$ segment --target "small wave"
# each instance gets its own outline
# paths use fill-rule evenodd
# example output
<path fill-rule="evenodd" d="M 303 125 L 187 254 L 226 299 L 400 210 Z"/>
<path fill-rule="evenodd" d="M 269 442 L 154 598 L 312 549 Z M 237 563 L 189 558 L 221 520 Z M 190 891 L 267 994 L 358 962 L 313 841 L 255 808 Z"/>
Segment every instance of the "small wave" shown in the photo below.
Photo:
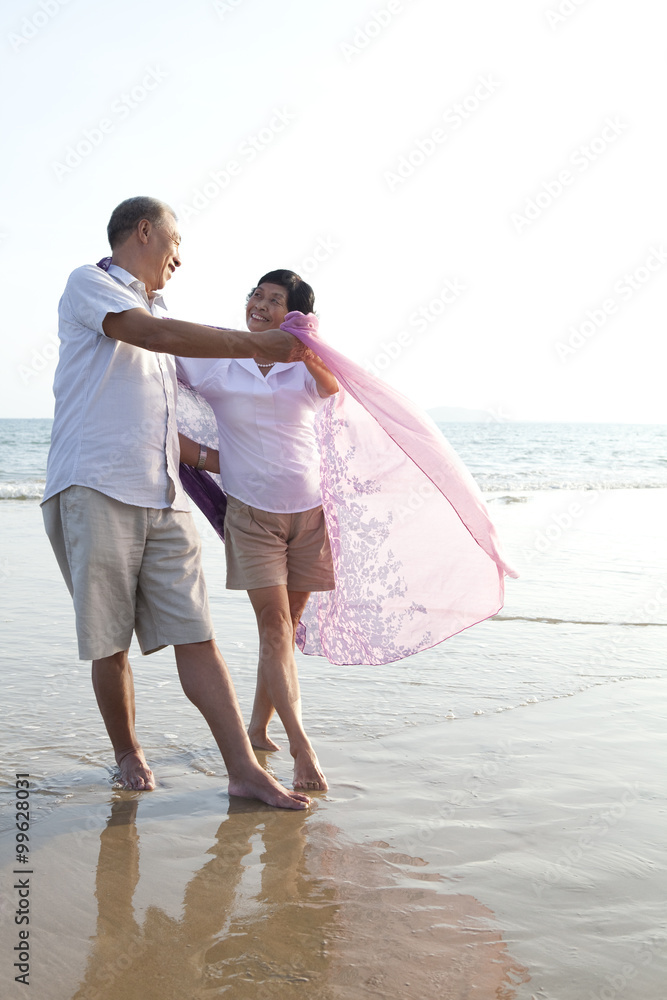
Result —
<path fill-rule="evenodd" d="M 527 496 L 515 496 L 506 494 L 499 496 L 493 495 L 488 498 L 488 503 L 499 503 L 504 504 L 521 503 L 525 503 L 529 500 Z"/>
<path fill-rule="evenodd" d="M 43 495 L 45 482 L 44 480 L 28 480 L 30 481 L 0 483 L 0 500 L 28 500 L 41 499 Z"/>
<path fill-rule="evenodd" d="M 591 626 L 606 626 L 613 625 L 635 627 L 666 627 L 665 622 L 642 622 L 620 621 L 616 622 L 570 619 L 565 619 L 545 617 L 510 616 L 498 614 L 492 617 L 494 621 L 519 621 L 546 624 L 567 624 Z"/>
<path fill-rule="evenodd" d="M 479 487 L 484 493 L 491 494 L 502 492 L 510 494 L 514 491 L 519 491 L 528 493 L 560 490 L 579 491 L 598 491 L 640 489 L 667 489 L 667 480 L 661 477 L 652 481 L 647 478 L 639 479 L 611 479 L 607 481 L 599 480 L 561 480 L 532 478 L 518 479 L 511 481 L 495 476 L 477 475 L 473 473 Z"/>

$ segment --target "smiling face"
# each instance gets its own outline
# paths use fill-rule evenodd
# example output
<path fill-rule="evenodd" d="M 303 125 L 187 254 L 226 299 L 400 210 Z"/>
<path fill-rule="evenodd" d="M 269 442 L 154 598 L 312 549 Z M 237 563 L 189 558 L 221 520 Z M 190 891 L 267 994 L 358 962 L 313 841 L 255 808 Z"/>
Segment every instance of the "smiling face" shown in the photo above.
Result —
<path fill-rule="evenodd" d="M 149 245 L 151 252 L 151 270 L 154 276 L 153 281 L 153 290 L 164 288 L 174 272 L 181 264 L 179 253 L 180 238 L 175 218 L 171 215 L 166 215 L 161 225 L 151 227 L 149 241 Z"/>
<path fill-rule="evenodd" d="M 181 259 L 178 250 L 181 241 L 176 220 L 173 215 L 165 215 L 160 225 L 153 225 L 145 218 L 139 224 L 139 236 L 143 245 L 143 263 L 142 270 L 149 278 L 145 285 L 148 292 L 155 292 L 164 287 L 170 279 L 176 268 L 181 266 Z"/>
<path fill-rule="evenodd" d="M 265 283 L 257 286 L 248 301 L 246 309 L 246 323 L 248 328 L 252 333 L 270 329 L 277 329 L 284 320 L 288 310 L 287 300 L 288 296 L 288 290 L 279 284 Z"/>

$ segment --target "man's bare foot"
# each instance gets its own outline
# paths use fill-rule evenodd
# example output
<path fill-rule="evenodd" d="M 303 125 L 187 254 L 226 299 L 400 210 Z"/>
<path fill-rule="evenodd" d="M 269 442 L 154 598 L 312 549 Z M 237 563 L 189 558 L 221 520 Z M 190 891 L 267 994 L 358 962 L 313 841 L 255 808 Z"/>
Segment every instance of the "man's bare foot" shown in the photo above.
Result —
<path fill-rule="evenodd" d="M 293 787 L 310 791 L 328 791 L 328 784 L 319 764 L 318 759 L 311 747 L 304 747 L 292 753 L 295 762 L 294 769 Z"/>
<path fill-rule="evenodd" d="M 148 766 L 141 748 L 137 748 L 116 754 L 116 760 L 124 787 L 133 790 L 153 790 L 157 785 L 152 771 Z"/>
<path fill-rule="evenodd" d="M 229 778 L 229 794 L 247 798 L 256 798 L 272 806 L 296 810 L 308 808 L 311 800 L 305 795 L 288 790 L 258 765 L 256 769 L 241 777 Z"/>
<path fill-rule="evenodd" d="M 252 746 L 256 749 L 267 751 L 277 751 L 282 748 L 269 737 L 265 729 L 260 729 L 254 730 L 248 727 L 248 735 Z"/>

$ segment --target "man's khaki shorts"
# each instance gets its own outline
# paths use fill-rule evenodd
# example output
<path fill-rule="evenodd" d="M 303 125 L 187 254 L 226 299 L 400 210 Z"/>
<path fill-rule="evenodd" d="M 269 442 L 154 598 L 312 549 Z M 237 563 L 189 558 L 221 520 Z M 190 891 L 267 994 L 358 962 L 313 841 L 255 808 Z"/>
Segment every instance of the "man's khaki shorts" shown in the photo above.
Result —
<path fill-rule="evenodd" d="M 294 513 L 277 513 L 262 511 L 228 495 L 224 526 L 227 567 L 227 588 L 234 590 L 251 590 L 271 586 L 286 585 L 289 591 L 309 592 L 334 590 L 335 586 L 332 557 L 322 507 Z"/>
<path fill-rule="evenodd" d="M 80 659 L 99 659 L 129 648 L 134 630 L 144 655 L 167 646 L 210 640 L 214 635 L 200 559 L 200 540 L 190 513 L 128 505 L 87 487 L 71 486 L 42 504 L 45 527 L 66 583 L 73 597 Z"/>

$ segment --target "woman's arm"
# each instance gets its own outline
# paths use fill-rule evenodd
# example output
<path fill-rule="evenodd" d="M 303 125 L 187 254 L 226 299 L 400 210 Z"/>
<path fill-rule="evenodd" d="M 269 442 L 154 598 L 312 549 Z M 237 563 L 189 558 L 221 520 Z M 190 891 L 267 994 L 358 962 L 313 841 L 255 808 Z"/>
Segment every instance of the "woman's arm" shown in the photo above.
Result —
<path fill-rule="evenodd" d="M 200 452 L 200 445 L 179 432 L 180 452 L 180 460 L 185 464 L 196 468 L 198 464 Z M 220 470 L 219 463 L 219 454 L 217 450 L 211 448 L 207 448 L 207 452 L 206 461 L 203 467 L 205 471 L 219 474 Z"/>
<path fill-rule="evenodd" d="M 322 398 L 326 398 L 339 392 L 339 385 L 335 377 L 321 359 L 308 349 L 306 355 L 302 360 L 308 370 L 314 378 L 317 386 L 318 393 Z"/>

